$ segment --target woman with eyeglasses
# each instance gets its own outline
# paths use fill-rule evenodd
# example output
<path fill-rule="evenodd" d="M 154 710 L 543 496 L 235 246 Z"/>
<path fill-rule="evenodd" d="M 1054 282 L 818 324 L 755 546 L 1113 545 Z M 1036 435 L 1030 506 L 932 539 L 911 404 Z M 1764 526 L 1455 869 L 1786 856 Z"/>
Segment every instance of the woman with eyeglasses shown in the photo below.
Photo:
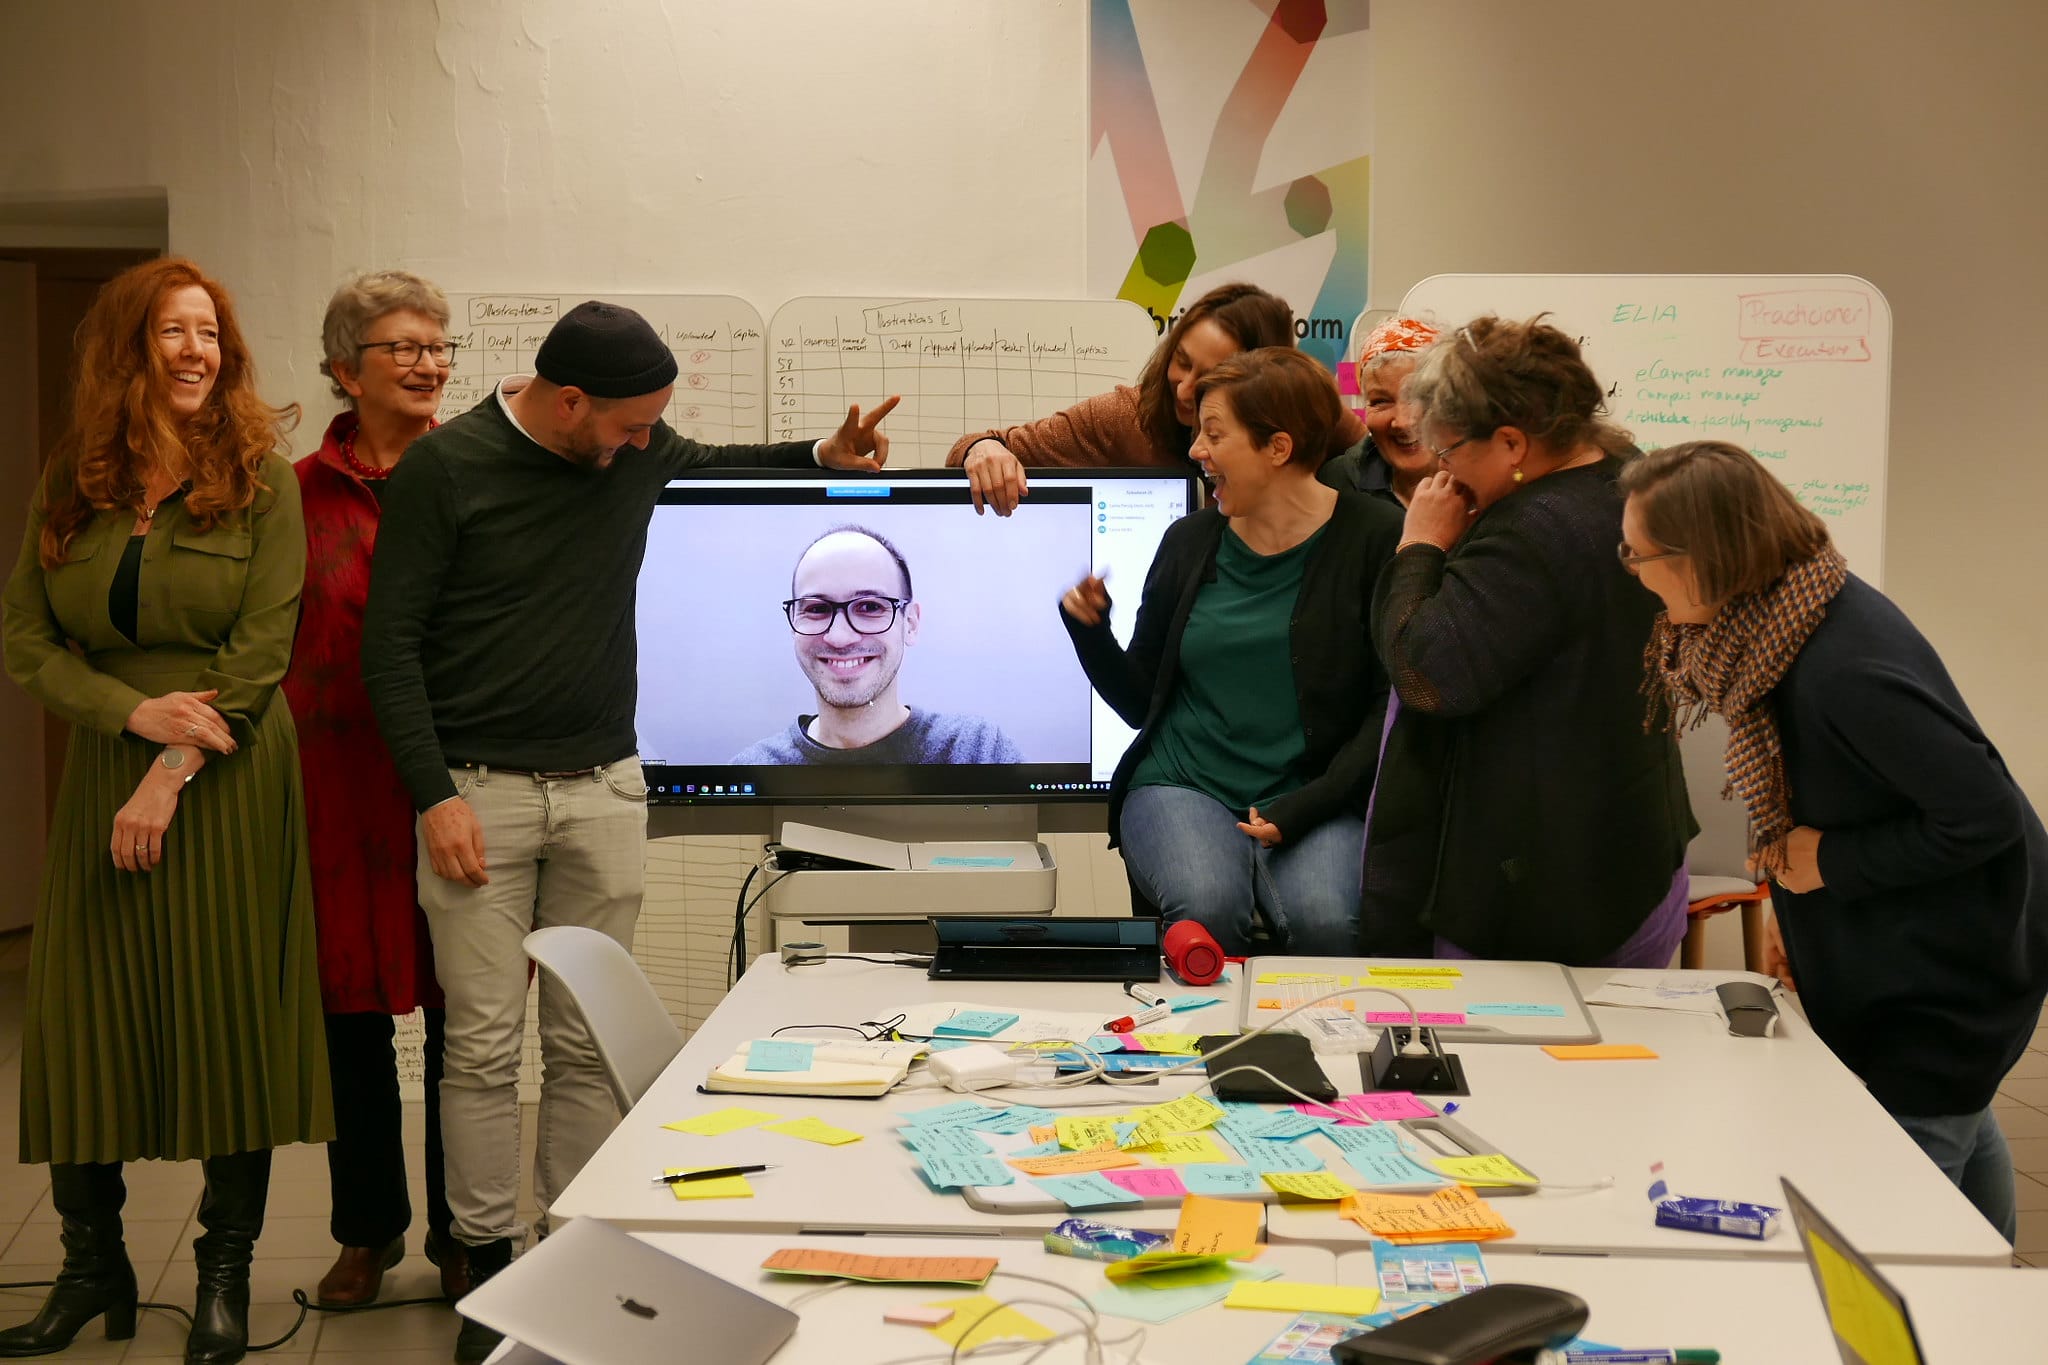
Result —
<path fill-rule="evenodd" d="M 1194 458 L 1213 486 L 1213 503 L 1169 527 L 1144 584 L 1126 648 L 1111 631 L 1108 586 L 1086 577 L 1062 598 L 1063 620 L 1096 692 L 1139 734 L 1117 766 L 1110 788 L 1110 828 L 1135 884 L 1170 923 L 1197 921 L 1232 955 L 1247 953 L 1261 935 L 1267 952 L 1344 955 L 1356 945 L 1363 805 L 1376 759 L 1388 683 L 1371 646 L 1367 607 L 1395 544 L 1400 516 L 1384 502 L 1328 487 L 1316 475 L 1343 410 L 1332 378 L 1311 357 L 1289 347 L 1259 349 L 1222 362 L 1200 380 Z"/>
<path fill-rule="evenodd" d="M 1623 559 L 1664 605 L 1649 646 L 1647 690 L 1668 703 L 1674 729 L 1711 712 L 1727 718 L 1729 782 L 1748 810 L 1757 871 L 1775 881 L 1772 967 L 1798 991 L 1815 1031 L 2008 1241 L 2018 1231 L 2011 1160 L 1991 1106 L 1998 1084 L 2028 1046 L 2048 991 L 2048 834 L 1926 639 L 1889 599 L 1848 571 L 1823 522 L 1744 449 L 1720 442 L 1694 442 L 1650 453 L 1624 472 Z"/>
<path fill-rule="evenodd" d="M 68 426 L 45 470 L 3 603 L 6 671 L 40 703 L 71 723 L 62 778 L 52 818 L 21 1019 L 19 1158 L 50 1163 L 50 1201 L 60 1218 L 64 1263 L 39 1314 L 0 1333 L 0 1358 L 60 1352 L 96 1317 L 112 1341 L 135 1335 L 139 1285 L 124 1244 L 125 1162 L 200 1160 L 205 1175 L 193 1252 L 198 1294 L 183 1357 L 194 1365 L 230 1365 L 247 1351 L 250 1266 L 264 1224 L 273 1148 L 332 1135 L 295 724 L 278 686 L 291 648 L 306 554 L 298 485 L 280 451 L 296 410 L 271 408 L 257 396 L 252 360 L 226 290 L 185 259 L 158 259 L 128 269 L 101 288 L 77 331 L 77 372 Z"/>
<path fill-rule="evenodd" d="M 1240 353 L 1267 347 L 1293 348 L 1296 341 L 1294 315 L 1287 302 L 1249 283 L 1230 283 L 1213 288 L 1178 314 L 1144 367 L 1135 385 L 1119 385 L 1039 421 L 967 435 L 954 444 L 945 463 L 965 470 L 977 514 L 985 507 L 1007 517 L 1028 493 L 1027 467 L 1185 467 L 1197 420 L 1196 393 L 1201 378 L 1215 366 Z M 1341 412 L 1331 454 L 1364 438 L 1364 426 L 1349 410 Z"/>
<path fill-rule="evenodd" d="M 1369 821 L 1362 920 L 1365 951 L 1377 955 L 1505 958 L 1617 967 L 1667 967 L 1686 930 L 1686 846 L 1695 832 L 1676 745 L 1670 734 L 1643 731 L 1640 664 L 1656 601 L 1613 567 L 1621 520 L 1617 436 L 1601 420 L 1602 391 L 1571 337 L 1543 323 L 1483 317 L 1446 336 L 1422 356 L 1404 391 L 1440 469 L 1418 485 L 1407 509 L 1400 548 L 1376 593 L 1373 633 L 1396 695 Z"/>
<path fill-rule="evenodd" d="M 426 1255 L 440 1267 L 443 1294 L 452 1300 L 467 1291 L 464 1250 L 453 1237 L 444 1186 L 438 1101 L 444 1015 L 425 919 L 417 899 L 413 805 L 378 730 L 361 678 L 361 633 L 384 485 L 411 442 L 431 428 L 455 358 L 447 301 L 439 287 L 401 270 L 358 274 L 338 288 L 325 311 L 322 368 L 346 407 L 330 422 L 319 449 L 296 464 L 306 523 L 309 563 L 292 663 L 283 685 L 300 728 L 325 1021 L 338 1131 L 328 1148 L 332 1235 L 342 1250 L 315 1290 L 322 1306 L 357 1306 L 376 1299 L 384 1272 L 401 1258 L 410 1220 L 393 1018 L 424 1008 Z"/>

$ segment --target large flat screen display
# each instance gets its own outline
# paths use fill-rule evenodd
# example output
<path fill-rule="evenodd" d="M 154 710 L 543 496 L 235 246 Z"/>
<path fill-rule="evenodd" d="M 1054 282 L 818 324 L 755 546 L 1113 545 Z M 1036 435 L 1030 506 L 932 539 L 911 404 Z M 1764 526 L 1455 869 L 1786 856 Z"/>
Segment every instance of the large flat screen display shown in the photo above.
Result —
<path fill-rule="evenodd" d="M 1133 733 L 1091 691 L 1058 615 L 1060 595 L 1091 570 L 1106 577 L 1114 601 L 1111 629 L 1127 643 L 1142 586 L 1164 530 L 1192 508 L 1192 479 L 1164 471 L 1032 471 L 1028 496 L 1012 516 L 976 515 L 958 470 L 927 470 L 868 477 L 806 472 L 694 477 L 671 482 L 652 518 L 637 603 L 640 668 L 637 722 L 640 754 L 657 804 L 1100 800 Z"/>

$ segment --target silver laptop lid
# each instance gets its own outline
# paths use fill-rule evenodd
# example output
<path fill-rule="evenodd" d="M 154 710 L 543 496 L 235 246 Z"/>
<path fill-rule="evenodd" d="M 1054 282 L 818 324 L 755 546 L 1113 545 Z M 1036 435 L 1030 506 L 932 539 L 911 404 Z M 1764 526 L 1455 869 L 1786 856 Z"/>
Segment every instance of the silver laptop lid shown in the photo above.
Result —
<path fill-rule="evenodd" d="M 761 1365 L 794 1333 L 799 1319 L 789 1310 L 653 1247 L 595 1218 L 576 1218 L 460 1301 L 458 1311 L 565 1365 L 672 1365 L 680 1354 L 725 1365 Z"/>

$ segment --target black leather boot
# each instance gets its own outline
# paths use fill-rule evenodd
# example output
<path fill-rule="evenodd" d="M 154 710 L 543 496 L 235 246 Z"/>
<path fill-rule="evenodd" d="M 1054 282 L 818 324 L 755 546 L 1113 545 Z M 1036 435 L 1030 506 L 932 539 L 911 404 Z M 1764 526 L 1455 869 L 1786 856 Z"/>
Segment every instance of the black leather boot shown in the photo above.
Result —
<path fill-rule="evenodd" d="M 503 1338 L 502 1333 L 465 1317 L 462 1321 L 456 1342 L 453 1359 L 460 1365 L 480 1365 L 497 1347 Z M 512 1244 L 509 1238 L 501 1238 L 496 1241 L 467 1247 L 467 1264 L 472 1290 L 506 1267 L 512 1258 Z"/>
<path fill-rule="evenodd" d="M 263 1224 L 272 1154 L 266 1149 L 204 1159 L 205 1191 L 197 1214 L 205 1231 L 194 1241 L 197 1281 L 194 1321 L 185 1350 L 186 1365 L 232 1365 L 245 1357 L 248 1337 L 249 1278 L 254 1246 Z"/>
<path fill-rule="evenodd" d="M 50 1198 L 61 1216 L 61 1238 L 65 1253 L 63 1266 L 38 1316 L 29 1322 L 0 1333 L 0 1358 L 22 1358 L 53 1353 L 65 1349 L 88 1322 L 104 1313 L 107 1339 L 124 1340 L 134 1337 L 138 1294 L 136 1278 L 124 1248 L 121 1217 L 126 1190 L 120 1164 L 52 1164 Z"/>

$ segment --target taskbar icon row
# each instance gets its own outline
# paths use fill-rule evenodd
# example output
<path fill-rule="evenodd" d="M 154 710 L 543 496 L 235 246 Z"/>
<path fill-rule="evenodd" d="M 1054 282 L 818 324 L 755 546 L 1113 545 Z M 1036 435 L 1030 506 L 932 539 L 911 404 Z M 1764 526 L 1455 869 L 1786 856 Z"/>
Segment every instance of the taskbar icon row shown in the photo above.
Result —
<path fill-rule="evenodd" d="M 708 783 L 679 783 L 666 785 L 657 785 L 652 789 L 658 794 L 705 796 L 751 796 L 755 794 L 755 786 L 751 783 L 712 784 Z"/>
<path fill-rule="evenodd" d="M 1036 792 L 1108 792 L 1110 785 L 1108 781 L 1091 781 L 1085 782 L 1051 783 L 1029 783 L 1029 790 Z"/>

